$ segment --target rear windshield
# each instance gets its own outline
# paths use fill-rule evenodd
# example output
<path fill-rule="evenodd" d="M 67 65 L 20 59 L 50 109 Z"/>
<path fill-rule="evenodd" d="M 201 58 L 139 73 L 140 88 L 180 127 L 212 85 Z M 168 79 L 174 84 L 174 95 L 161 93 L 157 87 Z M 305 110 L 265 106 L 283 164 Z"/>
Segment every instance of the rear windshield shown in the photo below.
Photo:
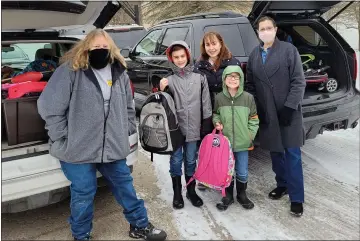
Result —
<path fill-rule="evenodd" d="M 22 10 L 44 10 L 48 11 L 67 12 L 71 13 L 80 14 L 84 12 L 86 8 L 88 1 L 1 1 L 1 8 L 3 9 Z"/>
<path fill-rule="evenodd" d="M 144 37 L 147 32 L 145 29 L 141 29 L 143 30 L 134 30 L 122 32 L 108 32 L 109 34 L 113 39 L 115 43 L 120 49 L 127 48 L 131 48 Z"/>

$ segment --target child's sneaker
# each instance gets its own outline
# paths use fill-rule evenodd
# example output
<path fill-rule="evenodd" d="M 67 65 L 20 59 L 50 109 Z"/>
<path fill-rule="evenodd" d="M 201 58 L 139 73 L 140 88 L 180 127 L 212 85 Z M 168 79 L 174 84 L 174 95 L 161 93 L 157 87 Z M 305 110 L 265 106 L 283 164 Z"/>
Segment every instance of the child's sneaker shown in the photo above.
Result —
<path fill-rule="evenodd" d="M 81 239 L 74 238 L 74 240 L 91 240 L 93 238 L 89 236 L 90 237 L 88 237 Z"/>
<path fill-rule="evenodd" d="M 165 231 L 155 228 L 149 221 L 148 227 L 142 228 L 135 227 L 131 225 L 130 226 L 129 236 L 132 238 L 138 239 L 142 239 L 150 241 L 162 241 L 166 239 L 167 235 Z"/>
<path fill-rule="evenodd" d="M 92 240 L 92 236 L 88 233 L 86 237 L 79 239 L 75 237 L 74 236 L 74 240 Z"/>

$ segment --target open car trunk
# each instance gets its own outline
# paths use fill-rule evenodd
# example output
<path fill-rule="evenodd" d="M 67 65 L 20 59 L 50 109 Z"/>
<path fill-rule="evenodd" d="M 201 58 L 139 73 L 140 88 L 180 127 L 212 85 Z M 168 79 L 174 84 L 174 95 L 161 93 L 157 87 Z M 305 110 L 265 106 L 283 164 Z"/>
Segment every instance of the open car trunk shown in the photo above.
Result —
<path fill-rule="evenodd" d="M 16 77 L 29 72 L 40 72 L 44 73 L 40 81 L 44 85 L 58 65 L 60 57 L 64 55 L 78 39 L 64 37 L 68 35 L 84 35 L 96 28 L 103 28 L 111 19 L 121 7 L 120 1 L 55 1 L 51 2 L 37 1 L 2 1 L 2 74 L 2 80 Z M 22 155 L 39 155 L 48 153 L 48 137 L 45 127 L 45 123 L 37 112 L 37 100 L 42 91 L 37 90 L 18 97 L 9 99 L 10 89 L 6 90 L 2 83 L 2 161 L 22 158 Z M 11 79 L 9 84 L 16 83 Z"/>
<path fill-rule="evenodd" d="M 326 102 L 345 97 L 347 92 L 353 87 L 353 83 L 356 77 L 355 69 L 356 61 L 355 52 L 333 27 L 320 16 L 325 13 L 340 1 L 259 1 L 254 3 L 253 9 L 249 15 L 249 19 L 253 22 L 254 27 L 260 16 L 266 15 L 275 19 L 278 29 L 277 37 L 281 40 L 291 42 L 298 50 L 301 56 L 307 85 L 304 97 L 303 105 L 309 105 Z M 315 70 L 321 71 L 320 73 Z"/>
<path fill-rule="evenodd" d="M 49 149 L 47 132 L 45 129 L 45 123 L 38 113 L 37 104 L 37 100 L 41 93 L 41 91 L 30 92 L 18 98 L 9 99 L 9 90 L 5 90 L 2 84 L 2 100 L 1 113 L 2 119 L 1 123 L 2 157 L 2 162 L 14 160 L 19 158 L 47 154 Z M 19 62 L 14 59 L 5 63 L 4 55 L 2 61 L 2 66 L 11 67 L 13 73 L 21 75 L 25 69 L 29 67 L 31 63 L 41 60 L 41 52 L 45 52 L 52 55 L 51 60 L 55 62 L 57 68 L 59 59 L 77 40 L 75 39 L 58 38 L 55 40 L 26 40 L 13 42 L 11 41 L 2 41 L 2 49 L 4 52 L 4 46 L 8 46 L 5 49 L 16 47 L 27 53 L 28 58 L 26 62 Z M 51 77 L 51 73 L 40 80 L 40 82 L 46 82 Z M 5 70 L 2 74 L 2 78 L 9 74 Z M 42 64 L 49 62 L 40 62 Z"/>
<path fill-rule="evenodd" d="M 121 7 L 120 1 L 2 1 L 2 32 L 9 32 L 22 31 L 26 32 L 43 31 L 47 31 L 54 30 L 58 32 L 65 31 L 70 31 L 78 30 L 79 34 L 86 34 L 89 27 L 96 28 L 104 28 L 106 25 Z"/>

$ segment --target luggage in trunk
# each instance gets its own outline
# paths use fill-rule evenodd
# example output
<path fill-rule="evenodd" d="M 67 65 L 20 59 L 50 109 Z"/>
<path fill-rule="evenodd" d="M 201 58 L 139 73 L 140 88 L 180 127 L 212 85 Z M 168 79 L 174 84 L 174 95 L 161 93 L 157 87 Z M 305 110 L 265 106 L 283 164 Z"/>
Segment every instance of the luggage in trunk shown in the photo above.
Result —
<path fill-rule="evenodd" d="M 7 100 L 9 99 L 2 100 L 2 131 L 6 131 L 2 135 L 3 138 L 5 133 L 9 144 L 9 146 L 23 143 L 27 142 L 38 141 L 44 141 L 48 140 L 47 132 L 45 129 L 45 123 L 42 119 L 38 113 L 37 102 L 38 96 L 34 96 L 32 97 L 26 97 L 15 99 Z"/>

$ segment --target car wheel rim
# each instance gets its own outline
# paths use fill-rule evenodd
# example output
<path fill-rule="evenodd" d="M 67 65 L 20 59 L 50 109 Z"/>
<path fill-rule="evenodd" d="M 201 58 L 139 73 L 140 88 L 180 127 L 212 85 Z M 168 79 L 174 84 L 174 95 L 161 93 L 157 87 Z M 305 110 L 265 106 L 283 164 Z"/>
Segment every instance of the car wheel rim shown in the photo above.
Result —
<path fill-rule="evenodd" d="M 326 85 L 327 86 L 327 90 L 330 92 L 332 92 L 336 90 L 338 85 L 336 80 L 334 79 L 329 79 L 329 80 Z"/>

